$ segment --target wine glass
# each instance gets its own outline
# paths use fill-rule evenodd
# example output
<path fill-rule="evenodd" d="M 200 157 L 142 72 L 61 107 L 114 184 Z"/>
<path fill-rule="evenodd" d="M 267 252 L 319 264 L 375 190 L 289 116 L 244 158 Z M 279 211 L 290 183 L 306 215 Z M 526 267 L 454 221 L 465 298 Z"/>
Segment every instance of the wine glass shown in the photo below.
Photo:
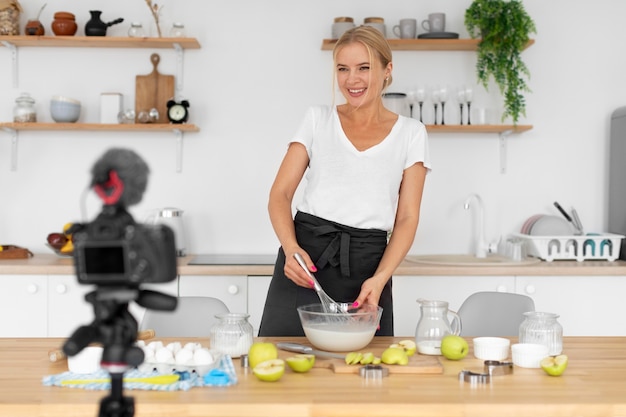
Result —
<path fill-rule="evenodd" d="M 410 117 L 413 118 L 413 114 L 414 104 L 418 104 L 416 88 L 412 87 L 407 93 L 407 100 L 409 105 L 410 113 Z"/>
<path fill-rule="evenodd" d="M 419 119 L 423 124 L 423 116 L 422 118 L 423 112 L 422 113 L 423 108 L 423 104 L 426 98 L 426 88 L 422 86 L 418 86 L 416 90 L 416 99 L 419 106 Z"/>
<path fill-rule="evenodd" d="M 466 89 L 465 87 L 465 100 L 467 104 L 467 117 L 468 121 L 467 124 L 471 126 L 471 104 L 473 97 L 473 91 L 471 87 L 467 87 Z"/>
<path fill-rule="evenodd" d="M 460 113 L 460 124 L 463 125 L 463 108 L 466 101 L 466 97 L 465 90 L 466 90 L 465 86 L 462 86 L 457 89 L 457 98 L 459 103 Z"/>
<path fill-rule="evenodd" d="M 448 87 L 444 85 L 444 86 L 440 87 L 439 90 L 439 97 L 441 104 L 441 124 L 445 126 L 445 103 L 448 97 Z"/>
<path fill-rule="evenodd" d="M 434 88 L 431 94 L 431 98 L 434 106 L 434 124 L 437 125 L 438 123 L 437 118 L 438 106 L 440 102 L 441 98 L 440 93 L 440 89 L 438 88 Z"/>

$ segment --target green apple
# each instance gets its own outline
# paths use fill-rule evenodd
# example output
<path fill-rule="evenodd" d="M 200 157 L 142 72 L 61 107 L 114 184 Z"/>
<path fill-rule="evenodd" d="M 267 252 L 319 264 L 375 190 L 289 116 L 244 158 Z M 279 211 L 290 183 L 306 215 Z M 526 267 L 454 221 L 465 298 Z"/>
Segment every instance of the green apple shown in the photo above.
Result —
<path fill-rule="evenodd" d="M 408 340 L 402 340 L 397 343 L 391 345 L 390 347 L 399 347 L 404 349 L 408 356 L 410 356 L 414 355 L 417 349 L 417 345 L 416 345 L 415 341 L 407 339 Z"/>
<path fill-rule="evenodd" d="M 458 360 L 462 359 L 467 356 L 469 350 L 469 346 L 466 340 L 460 336 L 452 335 L 447 335 L 442 339 L 441 346 L 441 352 L 444 357 L 451 360 Z"/>
<path fill-rule="evenodd" d="M 363 356 L 364 355 L 360 352 L 351 352 L 345 355 L 345 363 L 348 365 L 352 365 L 359 364 Z"/>
<path fill-rule="evenodd" d="M 558 376 L 562 375 L 567 367 L 568 363 L 568 356 L 563 354 L 561 355 L 553 356 L 549 356 L 541 360 L 540 364 L 542 368 L 548 375 L 553 376 Z"/>
<path fill-rule="evenodd" d="M 278 358 L 278 351 L 276 347 L 273 343 L 265 342 L 256 342 L 252 344 L 249 350 L 248 355 L 249 364 L 251 368 L 255 368 L 259 364 L 265 361 Z"/>
<path fill-rule="evenodd" d="M 313 366 L 315 362 L 315 356 L 311 354 L 297 354 L 293 356 L 285 359 L 287 364 L 292 370 L 296 372 L 303 373 L 308 372 Z"/>
<path fill-rule="evenodd" d="M 262 362 L 258 364 L 253 368 L 253 372 L 255 376 L 259 379 L 263 381 L 270 382 L 274 382 L 279 380 L 283 375 L 285 371 L 285 362 L 280 359 L 271 359 Z"/>
<path fill-rule="evenodd" d="M 371 352 L 367 352 L 365 353 L 364 353 L 359 363 L 362 365 L 365 365 L 372 364 L 375 358 L 373 353 Z"/>
<path fill-rule="evenodd" d="M 390 365 L 394 364 L 401 365 L 407 365 L 409 360 L 408 356 L 404 349 L 400 347 L 389 347 L 382 352 L 381 359 L 382 363 L 388 364 Z"/>

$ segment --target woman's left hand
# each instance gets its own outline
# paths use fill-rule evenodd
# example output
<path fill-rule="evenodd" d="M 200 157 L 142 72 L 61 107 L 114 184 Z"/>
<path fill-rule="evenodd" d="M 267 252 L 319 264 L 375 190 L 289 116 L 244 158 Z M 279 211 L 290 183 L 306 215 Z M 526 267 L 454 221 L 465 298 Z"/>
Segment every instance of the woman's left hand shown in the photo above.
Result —
<path fill-rule="evenodd" d="M 371 277 L 364 281 L 361 287 L 360 293 L 358 297 L 355 301 L 353 305 L 355 307 L 359 307 L 365 304 L 369 304 L 378 305 L 380 297 L 386 283 L 387 282 L 381 282 L 378 278 Z"/>

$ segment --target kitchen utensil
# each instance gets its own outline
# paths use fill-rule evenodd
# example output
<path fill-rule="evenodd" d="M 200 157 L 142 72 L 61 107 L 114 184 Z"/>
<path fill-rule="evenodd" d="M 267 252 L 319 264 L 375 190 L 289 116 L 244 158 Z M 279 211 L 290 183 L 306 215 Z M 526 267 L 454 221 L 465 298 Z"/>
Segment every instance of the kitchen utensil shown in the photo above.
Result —
<path fill-rule="evenodd" d="M 573 225 L 576 230 L 576 234 L 581 234 L 581 230 L 576 222 L 563 208 L 559 203 L 555 201 L 554 205 L 565 218 L 565 219 Z"/>
<path fill-rule="evenodd" d="M 53 96 L 50 103 L 50 110 L 52 119 L 56 122 L 63 123 L 74 123 L 79 119 L 81 110 L 81 102 L 72 98 L 61 96 Z"/>
<path fill-rule="evenodd" d="M 331 297 L 327 295 L 318 282 L 313 274 L 309 270 L 303 258 L 299 253 L 295 253 L 294 256 L 297 261 L 302 268 L 307 274 L 314 284 L 314 288 L 321 302 L 325 312 L 331 312 L 335 313 L 342 312 L 347 312 L 348 308 L 348 303 L 338 303 L 334 301 Z"/>
<path fill-rule="evenodd" d="M 525 368 L 540 368 L 540 361 L 549 355 L 549 351 L 547 346 L 541 344 L 525 343 L 520 343 L 511 345 L 512 359 L 513 363 L 517 366 Z"/>
<path fill-rule="evenodd" d="M 179 380 L 180 376 L 177 374 L 173 374 L 171 375 L 159 375 L 147 377 L 124 378 L 123 382 L 134 382 L 154 384 L 171 384 Z M 61 381 L 61 385 L 79 385 L 95 383 L 106 383 L 110 382 L 110 378 L 104 378 L 100 379 L 85 379 L 65 380 Z"/>
<path fill-rule="evenodd" d="M 150 58 L 154 70 L 149 75 L 136 75 L 135 109 L 137 113 L 145 112 L 149 113 L 152 108 L 158 110 L 158 118 L 152 123 L 169 123 L 165 116 L 167 113 L 167 101 L 174 97 L 175 93 L 175 80 L 173 75 L 166 75 L 160 74 L 157 67 L 160 61 L 160 54 L 153 53 Z"/>
<path fill-rule="evenodd" d="M 378 327 L 383 308 L 379 306 L 369 304 L 344 312 L 330 312 L 323 309 L 323 304 L 312 304 L 298 307 L 297 311 L 305 334 L 310 343 L 319 349 L 329 351 L 353 351 L 363 348 L 369 344 L 373 338 Z"/>
<path fill-rule="evenodd" d="M 316 356 L 323 357 L 345 359 L 345 354 L 341 354 L 337 353 L 318 350 L 308 346 L 296 343 L 288 342 L 278 342 L 276 345 L 278 349 L 305 354 L 312 354 Z"/>
<path fill-rule="evenodd" d="M 102 13 L 102 11 L 95 10 L 90 12 L 91 16 L 90 20 L 86 23 L 85 30 L 85 36 L 106 36 L 107 29 L 111 26 L 117 24 L 121 23 L 125 20 L 123 18 L 119 18 L 107 23 L 103 22 L 100 17 Z"/>
<path fill-rule="evenodd" d="M 415 336 L 418 352 L 424 355 L 441 355 L 441 341 L 445 335 L 450 334 L 459 335 L 461 331 L 461 321 L 457 313 L 448 309 L 448 302 L 444 301 L 439 301 L 419 299 L 417 301 L 420 306 L 421 315 L 417 324 Z M 453 316 L 452 324 L 449 322 L 448 317 L 449 314 Z"/>
<path fill-rule="evenodd" d="M 584 229 L 581 221 L 575 208 L 571 208 L 571 215 L 575 226 L 578 231 L 578 234 L 583 235 L 584 235 Z"/>
<path fill-rule="evenodd" d="M 561 217 L 548 215 L 543 215 L 534 222 L 530 228 L 528 234 L 538 236 L 562 236 L 573 235 L 574 231 L 571 223 Z"/>
<path fill-rule="evenodd" d="M 474 356 L 479 359 L 490 361 L 499 361 L 507 358 L 509 354 L 510 343 L 509 339 L 498 337 L 478 337 L 473 339 Z"/>

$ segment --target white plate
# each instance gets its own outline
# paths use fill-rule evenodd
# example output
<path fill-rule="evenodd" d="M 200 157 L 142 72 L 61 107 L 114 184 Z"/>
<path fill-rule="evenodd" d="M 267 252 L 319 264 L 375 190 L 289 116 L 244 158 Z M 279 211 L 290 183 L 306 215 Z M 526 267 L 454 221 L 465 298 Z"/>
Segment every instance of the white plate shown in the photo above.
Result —
<path fill-rule="evenodd" d="M 574 234 L 574 230 L 570 222 L 561 217 L 556 216 L 544 215 L 535 221 L 530 228 L 528 234 L 536 236 L 565 236 Z"/>

